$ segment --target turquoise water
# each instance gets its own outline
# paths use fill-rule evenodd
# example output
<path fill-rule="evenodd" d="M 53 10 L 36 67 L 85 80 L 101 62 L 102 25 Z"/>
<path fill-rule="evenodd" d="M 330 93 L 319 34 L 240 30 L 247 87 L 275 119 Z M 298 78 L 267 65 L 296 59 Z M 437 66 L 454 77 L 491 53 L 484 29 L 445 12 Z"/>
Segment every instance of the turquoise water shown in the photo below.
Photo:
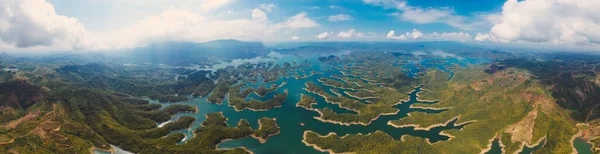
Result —
<path fill-rule="evenodd" d="M 355 134 L 359 133 L 366 134 L 379 130 L 384 131 L 396 139 L 400 139 L 401 135 L 409 135 L 423 138 L 427 138 L 433 143 L 447 140 L 450 138 L 439 134 L 442 130 L 457 129 L 461 129 L 464 125 L 458 126 L 454 126 L 454 120 L 447 126 L 435 127 L 427 131 L 419 130 L 415 130 L 411 127 L 405 128 L 397 128 L 387 125 L 387 121 L 401 119 L 411 112 L 417 112 L 436 113 L 443 112 L 443 110 L 410 109 L 411 104 L 420 103 L 430 104 L 436 102 L 418 102 L 416 93 L 420 92 L 420 87 L 415 88 L 414 91 L 406 96 L 411 100 L 396 106 L 400 111 L 397 115 L 382 116 L 367 126 L 358 125 L 346 126 L 322 122 L 312 118 L 319 116 L 316 112 L 307 110 L 303 108 L 295 107 L 296 103 L 300 100 L 301 94 L 309 95 L 315 98 L 318 103 L 313 107 L 318 108 L 328 107 L 339 113 L 352 113 L 354 112 L 341 108 L 337 105 L 326 103 L 323 97 L 308 92 L 304 90 L 306 82 L 310 81 L 322 87 L 327 91 L 334 95 L 331 90 L 339 91 L 342 95 L 347 96 L 344 92 L 345 90 L 337 88 L 333 89 L 323 85 L 316 80 L 322 77 L 330 77 L 333 75 L 342 75 L 338 70 L 327 64 L 320 63 L 315 56 L 301 58 L 288 56 L 284 56 L 279 58 L 278 64 L 282 61 L 291 61 L 302 62 L 306 60 L 311 63 L 310 69 L 302 71 L 290 72 L 290 77 L 282 77 L 275 81 L 270 83 L 266 83 L 258 82 L 255 84 L 248 82 L 245 88 L 252 87 L 256 88 L 262 85 L 268 86 L 272 84 L 280 85 L 283 81 L 288 83 L 273 92 L 267 93 L 265 97 L 260 97 L 254 94 L 250 94 L 249 98 L 255 98 L 261 100 L 266 100 L 271 98 L 278 93 L 283 93 L 287 89 L 289 94 L 287 99 L 280 108 L 276 108 L 266 111 L 257 111 L 244 110 L 240 112 L 236 112 L 233 107 L 228 106 L 228 101 L 226 98 L 221 105 L 208 103 L 205 98 L 194 98 L 190 97 L 190 101 L 174 103 L 163 104 L 163 108 L 173 104 L 184 104 L 197 106 L 199 110 L 197 113 L 180 113 L 174 116 L 170 121 L 174 121 L 183 116 L 194 116 L 196 120 L 189 129 L 178 130 L 171 133 L 180 132 L 186 134 L 186 138 L 180 143 L 183 143 L 192 137 L 192 131 L 200 126 L 201 122 L 205 120 L 204 114 L 215 112 L 223 112 L 223 115 L 228 118 L 229 127 L 235 127 L 240 119 L 247 119 L 253 128 L 258 128 L 258 119 L 264 117 L 277 118 L 277 122 L 281 129 L 280 134 L 270 137 L 265 144 L 259 143 L 256 139 L 249 137 L 237 140 L 229 140 L 219 145 L 219 148 L 234 148 L 243 146 L 256 153 L 321 153 L 307 146 L 301 142 L 304 131 L 309 130 L 316 132 L 322 135 L 334 132 L 341 136 L 348 134 Z M 420 65 L 426 68 L 442 69 L 443 71 L 452 72 L 446 68 L 456 65 L 463 66 L 477 63 L 470 63 L 477 61 L 472 59 L 468 59 L 448 58 L 445 63 L 433 63 L 426 59 L 421 61 Z M 306 78 L 295 79 L 292 74 L 306 74 L 312 71 L 323 72 Z M 410 67 L 415 65 L 405 65 L 398 68 L 413 71 Z M 261 81 L 263 78 L 259 76 L 256 80 Z M 158 103 L 155 100 L 151 103 Z M 301 127 L 301 123 L 306 124 Z"/>
<path fill-rule="evenodd" d="M 111 147 L 115 149 L 115 153 L 113 154 L 134 154 L 130 152 L 129 152 L 119 148 L 119 147 L 112 145 L 110 145 Z M 111 154 L 111 152 L 104 151 L 100 150 L 95 150 L 94 149 L 93 154 Z"/>
<path fill-rule="evenodd" d="M 500 139 L 496 138 L 492 141 L 492 145 L 490 150 L 485 153 L 486 154 L 502 154 L 502 147 L 500 145 L 499 140 Z"/>
<path fill-rule="evenodd" d="M 573 142 L 573 144 L 575 148 L 579 154 L 592 154 L 591 148 L 592 150 L 592 145 L 585 140 L 581 138 L 577 137 Z"/>
<path fill-rule="evenodd" d="M 523 147 L 521 152 L 518 153 L 521 154 L 531 154 L 537 150 L 541 148 L 546 144 L 546 140 L 542 140 L 538 145 L 534 145 L 533 147 L 529 147 L 525 145 Z M 502 154 L 502 148 L 500 145 L 499 139 L 494 139 L 492 142 L 492 148 L 486 152 L 484 153 L 489 154 Z"/>
<path fill-rule="evenodd" d="M 541 148 L 546 144 L 546 140 L 544 138 L 544 140 L 539 143 L 539 144 L 532 147 L 524 146 L 522 151 L 518 154 L 531 154 L 535 151 Z"/>

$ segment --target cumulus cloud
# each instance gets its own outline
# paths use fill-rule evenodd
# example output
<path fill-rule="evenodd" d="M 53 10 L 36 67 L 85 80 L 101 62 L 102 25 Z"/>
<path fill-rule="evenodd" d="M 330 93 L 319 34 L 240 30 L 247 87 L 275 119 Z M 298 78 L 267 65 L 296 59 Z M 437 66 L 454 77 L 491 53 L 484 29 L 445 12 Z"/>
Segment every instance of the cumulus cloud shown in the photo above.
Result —
<path fill-rule="evenodd" d="M 363 0 L 363 3 L 383 7 L 387 9 L 395 9 L 399 11 L 390 15 L 398 17 L 401 20 L 415 23 L 420 24 L 443 23 L 454 27 L 466 30 L 470 30 L 476 27 L 482 26 L 488 24 L 487 20 L 479 20 L 479 19 L 487 16 L 476 16 L 477 20 L 473 20 L 467 17 L 459 15 L 455 12 L 453 8 L 447 7 L 440 7 L 432 8 L 434 7 L 424 8 L 415 6 L 411 6 L 407 5 L 406 1 L 392 0 Z"/>
<path fill-rule="evenodd" d="M 503 5 L 501 15 L 493 22 L 494 24 L 488 34 L 478 34 L 475 39 L 479 41 L 489 40 L 496 42 L 511 42 L 561 44 L 580 45 L 596 45 L 600 44 L 600 8 L 600 1 L 596 0 L 540 0 L 536 1 L 532 0 L 521 1 L 515 0 L 507 0 Z"/>
<path fill-rule="evenodd" d="M 443 40 L 460 41 L 464 41 L 471 40 L 472 36 L 468 33 L 464 32 L 445 32 L 441 33 L 435 32 L 428 34 L 424 34 L 418 30 L 414 28 L 412 32 L 407 32 L 398 36 L 396 35 L 394 30 L 391 30 L 386 36 L 387 39 L 400 40 L 416 40 L 420 39 L 435 40 Z"/>
<path fill-rule="evenodd" d="M 388 32 L 386 36 L 387 39 L 403 40 L 405 40 L 407 39 L 407 37 L 403 35 L 397 36 L 396 37 L 395 32 L 396 31 L 392 30 Z"/>
<path fill-rule="evenodd" d="M 451 40 L 464 41 L 471 40 L 472 36 L 468 33 L 464 32 L 460 31 L 462 32 L 449 32 L 439 33 L 435 32 L 431 34 L 427 35 L 428 38 L 442 40 Z"/>
<path fill-rule="evenodd" d="M 357 38 L 361 38 L 365 35 L 362 33 L 356 32 L 355 29 L 349 29 L 351 30 L 344 32 L 345 31 L 341 31 L 338 33 L 338 37 L 344 38 L 348 39 L 346 38 L 353 38 L 353 37 Z"/>
<path fill-rule="evenodd" d="M 270 4 L 259 4 L 259 8 L 266 11 L 266 12 L 270 12 L 278 6 L 272 3 L 268 3 Z"/>
<path fill-rule="evenodd" d="M 334 22 L 343 21 L 353 20 L 353 17 L 349 15 L 343 14 L 338 14 L 336 15 L 332 15 L 328 17 L 328 19 L 330 22 Z"/>
<path fill-rule="evenodd" d="M 449 8 L 437 9 L 430 8 L 426 9 L 416 8 L 408 8 L 402 13 L 397 15 L 403 20 L 407 21 L 411 21 L 420 24 L 431 23 L 439 21 L 442 18 L 448 17 L 453 12 Z"/>
<path fill-rule="evenodd" d="M 263 21 L 267 21 L 268 19 L 267 15 L 261 10 L 257 8 L 253 10 L 251 14 L 252 18 L 256 20 Z"/>
<path fill-rule="evenodd" d="M 205 11 L 208 11 L 216 9 L 221 7 L 231 2 L 231 0 L 205 0 L 200 4 L 200 8 Z"/>
<path fill-rule="evenodd" d="M 55 11 L 53 5 L 43 0 L 0 0 L 0 44 L 5 44 L 2 46 L 12 46 L 22 48 L 41 46 L 53 46 L 57 48 L 76 48 L 76 49 L 89 47 L 94 45 L 91 40 L 85 38 L 86 35 L 90 35 L 85 29 L 83 25 L 77 19 L 59 15 Z"/>
<path fill-rule="evenodd" d="M 384 8 L 388 9 L 393 8 L 400 10 L 404 9 L 406 7 L 406 3 L 405 1 L 389 0 L 363 0 L 364 3 L 367 4 L 384 7 Z"/>
<path fill-rule="evenodd" d="M 316 39 L 327 39 L 330 35 L 330 33 L 328 32 L 324 32 L 314 37 L 318 38 Z"/>
<path fill-rule="evenodd" d="M 401 34 L 403 35 L 397 36 L 396 37 L 395 32 L 396 31 L 392 30 L 386 35 L 387 40 L 388 39 L 403 40 L 412 39 L 416 40 L 421 38 L 423 37 L 423 33 L 422 33 L 416 29 L 413 29 L 413 32 L 406 32 L 406 34 Z"/>
<path fill-rule="evenodd" d="M 298 36 L 294 36 L 290 39 L 294 40 L 298 40 L 300 38 Z"/>
<path fill-rule="evenodd" d="M 206 16 L 200 13 L 174 7 L 163 10 L 160 14 L 146 17 L 135 22 L 130 26 L 112 31 L 100 32 L 89 31 L 77 19 L 57 14 L 52 5 L 44 0 L 0 0 L 0 50 L 26 48 L 26 50 L 45 50 L 98 49 L 130 48 L 161 41 L 189 41 L 200 42 L 218 39 L 236 39 L 250 41 L 264 41 L 282 39 L 281 32 L 287 29 L 295 29 L 315 27 L 319 25 L 315 21 L 309 18 L 305 12 L 300 13 L 280 23 L 272 23 L 264 11 L 259 8 L 255 9 L 244 18 L 234 19 L 224 19 L 212 16 Z M 217 8 L 226 4 L 225 1 L 203 1 L 203 7 L 210 8 Z"/>
<path fill-rule="evenodd" d="M 300 28 L 307 28 L 320 26 L 315 21 L 307 17 L 307 13 L 305 11 L 294 16 L 289 18 L 284 22 L 277 25 L 278 27 L 283 28 L 289 28 L 293 29 Z"/>
<path fill-rule="evenodd" d="M 475 38 L 476 41 L 487 41 L 485 40 L 497 41 L 493 38 L 490 38 L 492 37 L 488 34 L 477 33 L 476 37 Z"/>

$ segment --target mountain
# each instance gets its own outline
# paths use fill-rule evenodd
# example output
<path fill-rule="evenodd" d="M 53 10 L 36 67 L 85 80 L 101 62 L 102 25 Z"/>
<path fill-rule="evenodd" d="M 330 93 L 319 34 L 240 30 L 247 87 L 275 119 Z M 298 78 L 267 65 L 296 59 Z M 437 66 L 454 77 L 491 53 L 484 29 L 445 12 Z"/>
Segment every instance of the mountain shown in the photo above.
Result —
<path fill-rule="evenodd" d="M 20 78 L 16 78 L 11 80 L 7 82 L 0 83 L 0 122 L 5 122 L 13 119 L 21 114 L 23 110 L 27 109 L 32 106 L 39 101 L 44 97 L 44 93 L 47 89 L 38 86 L 32 85 L 32 83 L 24 79 Z"/>
<path fill-rule="evenodd" d="M 188 42 L 177 42 L 175 41 L 163 42 L 152 44 L 146 46 L 133 49 L 125 55 L 125 59 L 134 60 L 140 62 L 144 62 L 159 63 L 173 65 L 186 65 L 207 62 L 217 62 L 214 60 L 226 60 L 242 58 L 253 58 L 259 56 L 264 56 L 268 54 L 263 44 L 259 42 L 246 42 L 235 40 L 216 40 L 202 43 Z"/>

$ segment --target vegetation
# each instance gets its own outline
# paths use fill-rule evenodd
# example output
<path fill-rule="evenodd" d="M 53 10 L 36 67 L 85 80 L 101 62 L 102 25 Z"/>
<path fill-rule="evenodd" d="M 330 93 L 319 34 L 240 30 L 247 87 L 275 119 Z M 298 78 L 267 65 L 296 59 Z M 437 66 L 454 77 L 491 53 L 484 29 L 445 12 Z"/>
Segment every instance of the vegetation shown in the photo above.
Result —
<path fill-rule="evenodd" d="M 365 135 L 360 134 L 354 135 L 348 135 L 340 137 L 335 134 L 331 134 L 324 136 L 322 136 L 314 132 L 306 131 L 304 134 L 304 143 L 317 149 L 324 152 L 328 151 L 331 153 L 338 153 L 351 152 L 372 154 L 387 153 L 409 154 L 418 153 L 439 153 L 439 151 L 430 147 L 430 145 L 420 138 L 409 136 L 404 136 L 402 141 L 396 140 L 384 132 L 382 131 L 378 131 Z"/>
<path fill-rule="evenodd" d="M 317 104 L 316 100 L 312 97 L 308 95 L 301 94 L 301 100 L 295 105 L 298 107 L 302 107 L 309 110 L 312 110 L 313 108 L 312 106 L 315 104 Z"/>
<path fill-rule="evenodd" d="M 438 103 L 418 104 L 422 107 L 441 108 L 450 108 L 439 114 L 413 113 L 409 116 L 399 120 L 393 120 L 389 123 L 396 126 L 416 127 L 423 128 L 436 125 L 458 116 L 458 123 L 471 122 L 460 130 L 445 131 L 444 133 L 458 137 L 431 145 L 422 139 L 406 136 L 402 138 L 404 142 L 394 139 L 385 133 L 377 131 L 368 135 L 349 135 L 342 138 L 332 134 L 326 136 L 321 136 L 313 132 L 306 132 L 304 141 L 317 149 L 330 150 L 337 153 L 346 152 L 369 153 L 419 153 L 430 149 L 432 154 L 442 150 L 452 153 L 478 153 L 489 144 L 489 140 L 499 134 L 503 134 L 502 139 L 507 146 L 505 150 L 513 151 L 522 147 L 522 143 L 532 145 L 543 137 L 547 137 L 545 146 L 535 152 L 546 153 L 557 151 L 561 153 L 571 153 L 570 137 L 576 133 L 573 122 L 568 122 L 568 113 L 553 103 L 552 98 L 540 83 L 531 78 L 525 71 L 514 69 L 507 69 L 491 75 L 484 73 L 485 67 L 454 68 L 455 77 L 448 82 L 448 74 L 437 70 L 431 70 L 420 79 L 423 83 L 424 94 L 420 95 L 421 99 L 433 100 L 440 99 Z M 527 114 L 533 111 L 540 111 L 535 121 L 524 120 Z M 530 131 L 518 128 L 511 132 L 501 133 L 514 126 L 534 129 Z M 332 109 L 323 109 L 324 115 L 334 115 Z M 309 86 L 308 90 L 318 92 L 318 88 Z M 531 137 L 527 138 L 527 133 L 531 133 Z M 410 152 L 415 149 L 422 151 Z M 517 135 L 517 138 L 510 140 Z"/>
<path fill-rule="evenodd" d="M 249 88 L 244 90 L 245 91 L 240 92 L 240 88 L 244 86 L 246 84 L 238 84 L 240 85 L 233 86 L 229 88 L 229 105 L 234 107 L 237 111 L 240 111 L 246 109 L 258 111 L 259 110 L 267 110 L 278 107 L 281 107 L 283 102 L 287 99 L 287 94 L 288 96 L 287 89 L 284 94 L 277 94 L 272 98 L 264 102 L 256 99 L 250 99 L 250 101 L 246 101 L 244 98 L 253 90 Z"/>
<path fill-rule="evenodd" d="M 378 130 L 368 134 L 349 134 L 341 137 L 333 133 L 323 135 L 310 131 L 305 132 L 303 142 L 319 151 L 367 153 L 479 153 L 489 145 L 492 138 L 501 137 L 506 153 L 514 153 L 523 147 L 544 140 L 544 145 L 534 153 L 572 153 L 570 138 L 576 133 L 575 123 L 583 122 L 590 126 L 583 137 L 600 145 L 598 94 L 600 90 L 600 58 L 594 55 L 548 54 L 514 56 L 500 51 L 457 47 L 448 52 L 458 56 L 491 58 L 499 61 L 490 65 L 477 65 L 464 68 L 451 66 L 444 68 L 454 73 L 454 77 L 448 81 L 450 73 L 432 69 L 412 62 L 434 57 L 430 50 L 454 45 L 442 42 L 394 45 L 332 43 L 327 45 L 304 46 L 287 50 L 278 48 L 272 50 L 299 55 L 328 54 L 334 51 L 355 51 L 339 56 L 326 56 L 318 59 L 332 72 L 318 79 L 325 87 L 310 82 L 306 82 L 306 91 L 322 96 L 326 101 L 350 112 L 339 113 L 329 108 L 315 108 L 316 98 L 303 94 L 297 106 L 318 112 L 320 121 L 343 125 L 367 125 L 382 115 L 398 114 L 408 93 L 417 86 L 423 85 L 419 100 L 440 100 L 436 103 L 418 102 L 408 109 L 409 116 L 388 121 L 389 126 L 413 128 L 417 133 L 426 132 L 452 138 L 430 144 L 429 139 L 406 135 L 399 137 Z M 135 153 L 250 153 L 243 148 L 219 149 L 217 145 L 227 139 L 239 139 L 251 136 L 263 143 L 270 137 L 279 133 L 280 129 L 274 118 L 259 118 L 259 128 L 253 130 L 244 118 L 234 127 L 228 126 L 226 117 L 217 112 L 207 114 L 200 127 L 192 131 L 194 136 L 187 136 L 177 130 L 188 129 L 197 119 L 185 115 L 158 128 L 159 123 L 171 120 L 177 113 L 198 111 L 194 106 L 173 104 L 165 108 L 159 103 L 150 103 L 147 98 L 164 102 L 184 101 L 191 97 L 205 97 L 209 102 L 220 104 L 228 96 L 229 104 L 239 111 L 245 109 L 259 111 L 280 107 L 288 96 L 288 92 L 277 94 L 268 100 L 247 98 L 252 92 L 262 97 L 282 86 L 271 83 L 285 77 L 293 76 L 299 79 L 312 80 L 311 76 L 321 73 L 312 70 L 308 61 L 279 64 L 268 62 L 242 65 L 211 71 L 170 66 L 157 66 L 137 61 L 130 57 L 125 59 L 134 61 L 137 67 L 126 66 L 96 55 L 74 55 L 46 58 L 19 58 L 0 55 L 0 68 L 19 68 L 19 71 L 0 71 L 0 153 L 86 153 L 95 148 L 109 150 L 111 144 Z M 218 60 L 266 55 L 262 45 L 241 43 L 245 53 L 231 57 L 217 58 L 219 54 L 195 55 L 184 58 L 180 56 L 193 52 L 178 48 L 171 54 L 162 53 L 152 44 L 147 49 L 154 54 L 139 58 L 147 61 L 160 62 L 156 57 L 168 55 L 183 59 L 168 64 L 175 65 L 187 64 L 200 68 L 214 64 Z M 262 82 L 269 86 L 243 89 L 247 82 Z M 207 50 L 224 42 L 213 42 L 206 46 L 193 46 Z M 428 64 L 447 63 L 447 59 L 433 59 Z M 423 70 L 415 73 L 402 66 L 408 66 Z M 446 109 L 432 114 L 424 111 L 442 108 Z M 237 51 L 240 46 L 228 48 L 227 52 Z M 419 54 L 407 52 L 419 49 Z"/>
<path fill-rule="evenodd" d="M 361 103 L 360 101 L 355 100 L 344 97 L 338 97 L 331 95 L 318 86 L 311 82 L 307 82 L 306 85 L 307 86 L 306 90 L 310 92 L 321 96 L 325 98 L 327 102 L 339 105 L 340 107 L 357 112 L 358 114 L 345 113 L 339 114 L 328 108 L 321 109 L 317 109 L 318 113 L 321 115 L 318 119 L 322 121 L 344 125 L 359 124 L 364 125 L 368 125 L 373 120 L 377 118 L 381 115 L 392 114 L 396 114 L 399 110 L 391 106 L 392 105 L 382 103 L 368 104 Z"/>
<path fill-rule="evenodd" d="M 276 120 L 275 118 L 263 118 L 259 119 L 259 129 L 253 133 L 253 137 L 258 139 L 261 143 L 265 143 L 268 138 L 277 134 L 279 134 L 280 130 L 279 126 L 277 125 Z"/>
<path fill-rule="evenodd" d="M 270 88 L 267 89 L 265 86 L 261 86 L 254 91 L 258 96 L 263 97 L 268 93 L 276 90 L 281 86 L 275 84 L 271 84 Z M 286 83 L 282 83 L 282 85 L 284 84 Z"/>
<path fill-rule="evenodd" d="M 222 102 L 222 101 L 229 90 L 229 85 L 230 85 L 229 81 L 222 78 L 220 78 L 216 85 L 211 94 L 207 99 L 208 101 L 212 103 L 221 104 Z"/>

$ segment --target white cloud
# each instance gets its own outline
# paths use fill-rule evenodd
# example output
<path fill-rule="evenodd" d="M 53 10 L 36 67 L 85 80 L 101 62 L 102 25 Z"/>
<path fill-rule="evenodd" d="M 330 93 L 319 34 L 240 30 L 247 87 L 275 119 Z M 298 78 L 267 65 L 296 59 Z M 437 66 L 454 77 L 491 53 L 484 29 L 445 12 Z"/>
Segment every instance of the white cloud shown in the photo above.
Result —
<path fill-rule="evenodd" d="M 472 39 L 472 37 L 469 33 L 463 32 L 445 32 L 441 33 L 435 32 L 428 34 L 424 34 L 418 30 L 414 28 L 412 32 L 407 32 L 398 36 L 396 35 L 394 30 L 391 30 L 386 36 L 387 39 L 402 40 L 417 40 L 421 39 L 434 40 L 442 40 L 461 41 L 467 41 Z"/>
<path fill-rule="evenodd" d="M 272 3 L 268 3 L 270 4 L 259 4 L 259 8 L 266 11 L 266 12 L 270 12 L 278 6 Z"/>
<path fill-rule="evenodd" d="M 365 35 L 362 33 L 356 32 L 355 29 L 350 29 L 350 30 L 346 32 L 342 31 L 341 31 L 338 33 L 338 37 L 345 38 L 354 38 L 352 37 L 361 38 Z"/>
<path fill-rule="evenodd" d="M 294 36 L 290 39 L 294 40 L 298 40 L 300 38 L 298 36 Z"/>
<path fill-rule="evenodd" d="M 387 33 L 386 38 L 389 39 L 402 40 L 406 40 L 407 38 L 405 35 L 395 36 L 395 32 L 396 31 L 392 30 L 391 31 Z"/>
<path fill-rule="evenodd" d="M 464 32 L 460 31 L 462 32 L 449 32 L 439 33 L 435 32 L 426 36 L 426 37 L 430 39 L 445 40 L 451 40 L 464 41 L 471 40 L 472 36 L 468 33 Z"/>
<path fill-rule="evenodd" d="M 328 32 L 324 32 L 316 36 L 317 39 L 327 39 L 330 35 L 330 33 Z"/>
<path fill-rule="evenodd" d="M 406 32 L 406 34 L 401 34 L 403 35 L 397 36 L 395 35 L 395 31 L 393 30 L 390 31 L 386 36 L 387 39 L 404 40 L 411 39 L 415 40 L 419 39 L 423 37 L 423 33 L 422 33 L 416 29 L 413 29 L 413 32 Z"/>
<path fill-rule="evenodd" d="M 314 6 L 310 7 L 310 9 L 320 9 L 322 7 L 317 6 Z"/>
<path fill-rule="evenodd" d="M 423 33 L 422 33 L 416 29 L 415 30 L 414 28 L 412 33 L 408 33 L 408 31 L 406 35 L 413 38 L 414 39 L 419 39 L 423 37 Z"/>
<path fill-rule="evenodd" d="M 331 22 L 344 21 L 353 20 L 353 17 L 349 15 L 343 14 L 339 14 L 335 15 L 332 15 L 328 17 L 328 20 Z"/>
<path fill-rule="evenodd" d="M 435 50 L 431 52 L 431 55 L 435 55 L 436 56 L 445 58 L 452 57 L 459 57 L 454 54 L 450 53 L 448 53 L 443 51 L 438 49 L 439 50 Z"/>
<path fill-rule="evenodd" d="M 257 8 L 253 10 L 251 14 L 252 18 L 256 20 L 263 21 L 267 21 L 268 19 L 267 15 L 261 10 Z"/>
<path fill-rule="evenodd" d="M 315 21 L 307 17 L 307 13 L 305 11 L 294 16 L 289 18 L 284 22 L 277 25 L 277 27 L 284 28 L 296 29 L 297 28 L 307 28 L 320 26 Z"/>
<path fill-rule="evenodd" d="M 488 40 L 493 41 L 497 41 L 488 34 L 486 34 L 478 33 L 475 38 L 476 41 L 484 41 Z"/>
<path fill-rule="evenodd" d="M 332 9 L 343 9 L 343 7 L 336 5 L 330 5 L 329 8 Z"/>
<path fill-rule="evenodd" d="M 307 17 L 306 13 L 300 13 L 280 23 L 272 23 L 261 9 L 254 9 L 246 18 L 232 19 L 223 19 L 216 16 L 206 16 L 201 13 L 189 11 L 185 9 L 173 8 L 166 9 L 157 15 L 147 16 L 143 19 L 135 22 L 125 28 L 103 32 L 88 31 L 82 23 L 75 18 L 60 15 L 55 12 L 53 5 L 43 0 L 0 0 L 0 50 L 14 49 L 44 51 L 55 50 L 90 49 L 110 49 L 135 47 L 159 41 L 187 41 L 200 42 L 218 39 L 236 39 L 248 41 L 264 41 L 284 39 L 284 36 L 279 34 L 288 29 L 296 29 L 314 27 L 319 26 L 316 22 Z M 209 3 L 213 1 L 204 1 L 206 6 L 211 6 L 217 8 L 227 3 Z"/>
<path fill-rule="evenodd" d="M 406 3 L 405 1 L 387 0 L 363 0 L 364 3 L 377 6 L 381 6 L 387 9 L 394 8 L 400 10 L 404 9 L 406 7 Z"/>
<path fill-rule="evenodd" d="M 91 47 L 95 45 L 88 39 L 84 36 L 90 35 L 85 29 L 83 25 L 76 18 L 72 18 L 56 14 L 53 5 L 43 0 L 0 0 L 0 44 L 4 44 L 3 46 L 8 46 L 20 48 L 47 46 L 51 46 L 62 49 L 69 49 L 73 48 L 77 49 Z"/>
<path fill-rule="evenodd" d="M 364 3 L 367 4 L 384 7 L 384 8 L 389 9 L 393 8 L 399 11 L 390 15 L 397 16 L 400 20 L 421 24 L 442 23 L 458 28 L 466 30 L 470 30 L 488 24 L 487 20 L 478 20 L 485 16 L 476 16 L 477 20 L 474 20 L 464 16 L 458 15 L 452 8 L 446 7 L 435 7 L 423 8 L 415 6 L 410 6 L 406 4 L 406 1 L 390 0 L 363 0 Z"/>
<path fill-rule="evenodd" d="M 426 9 L 416 8 L 407 8 L 409 9 L 405 9 L 403 13 L 398 15 L 402 20 L 409 21 L 420 24 L 433 23 L 438 21 L 442 18 L 448 17 L 453 11 L 447 8 L 443 9 L 436 9 L 430 8 Z"/>
<path fill-rule="evenodd" d="M 233 0 L 205 0 L 200 4 L 200 8 L 205 11 L 208 11 L 216 9 L 221 7 L 231 2 Z"/>
<path fill-rule="evenodd" d="M 475 39 L 479 41 L 488 40 L 496 42 L 512 42 L 557 44 L 580 45 L 600 45 L 600 8 L 600 1 L 596 0 L 529 0 L 523 1 L 513 0 L 509 0 L 502 6 L 502 13 L 496 19 L 488 34 L 478 34 Z"/>

